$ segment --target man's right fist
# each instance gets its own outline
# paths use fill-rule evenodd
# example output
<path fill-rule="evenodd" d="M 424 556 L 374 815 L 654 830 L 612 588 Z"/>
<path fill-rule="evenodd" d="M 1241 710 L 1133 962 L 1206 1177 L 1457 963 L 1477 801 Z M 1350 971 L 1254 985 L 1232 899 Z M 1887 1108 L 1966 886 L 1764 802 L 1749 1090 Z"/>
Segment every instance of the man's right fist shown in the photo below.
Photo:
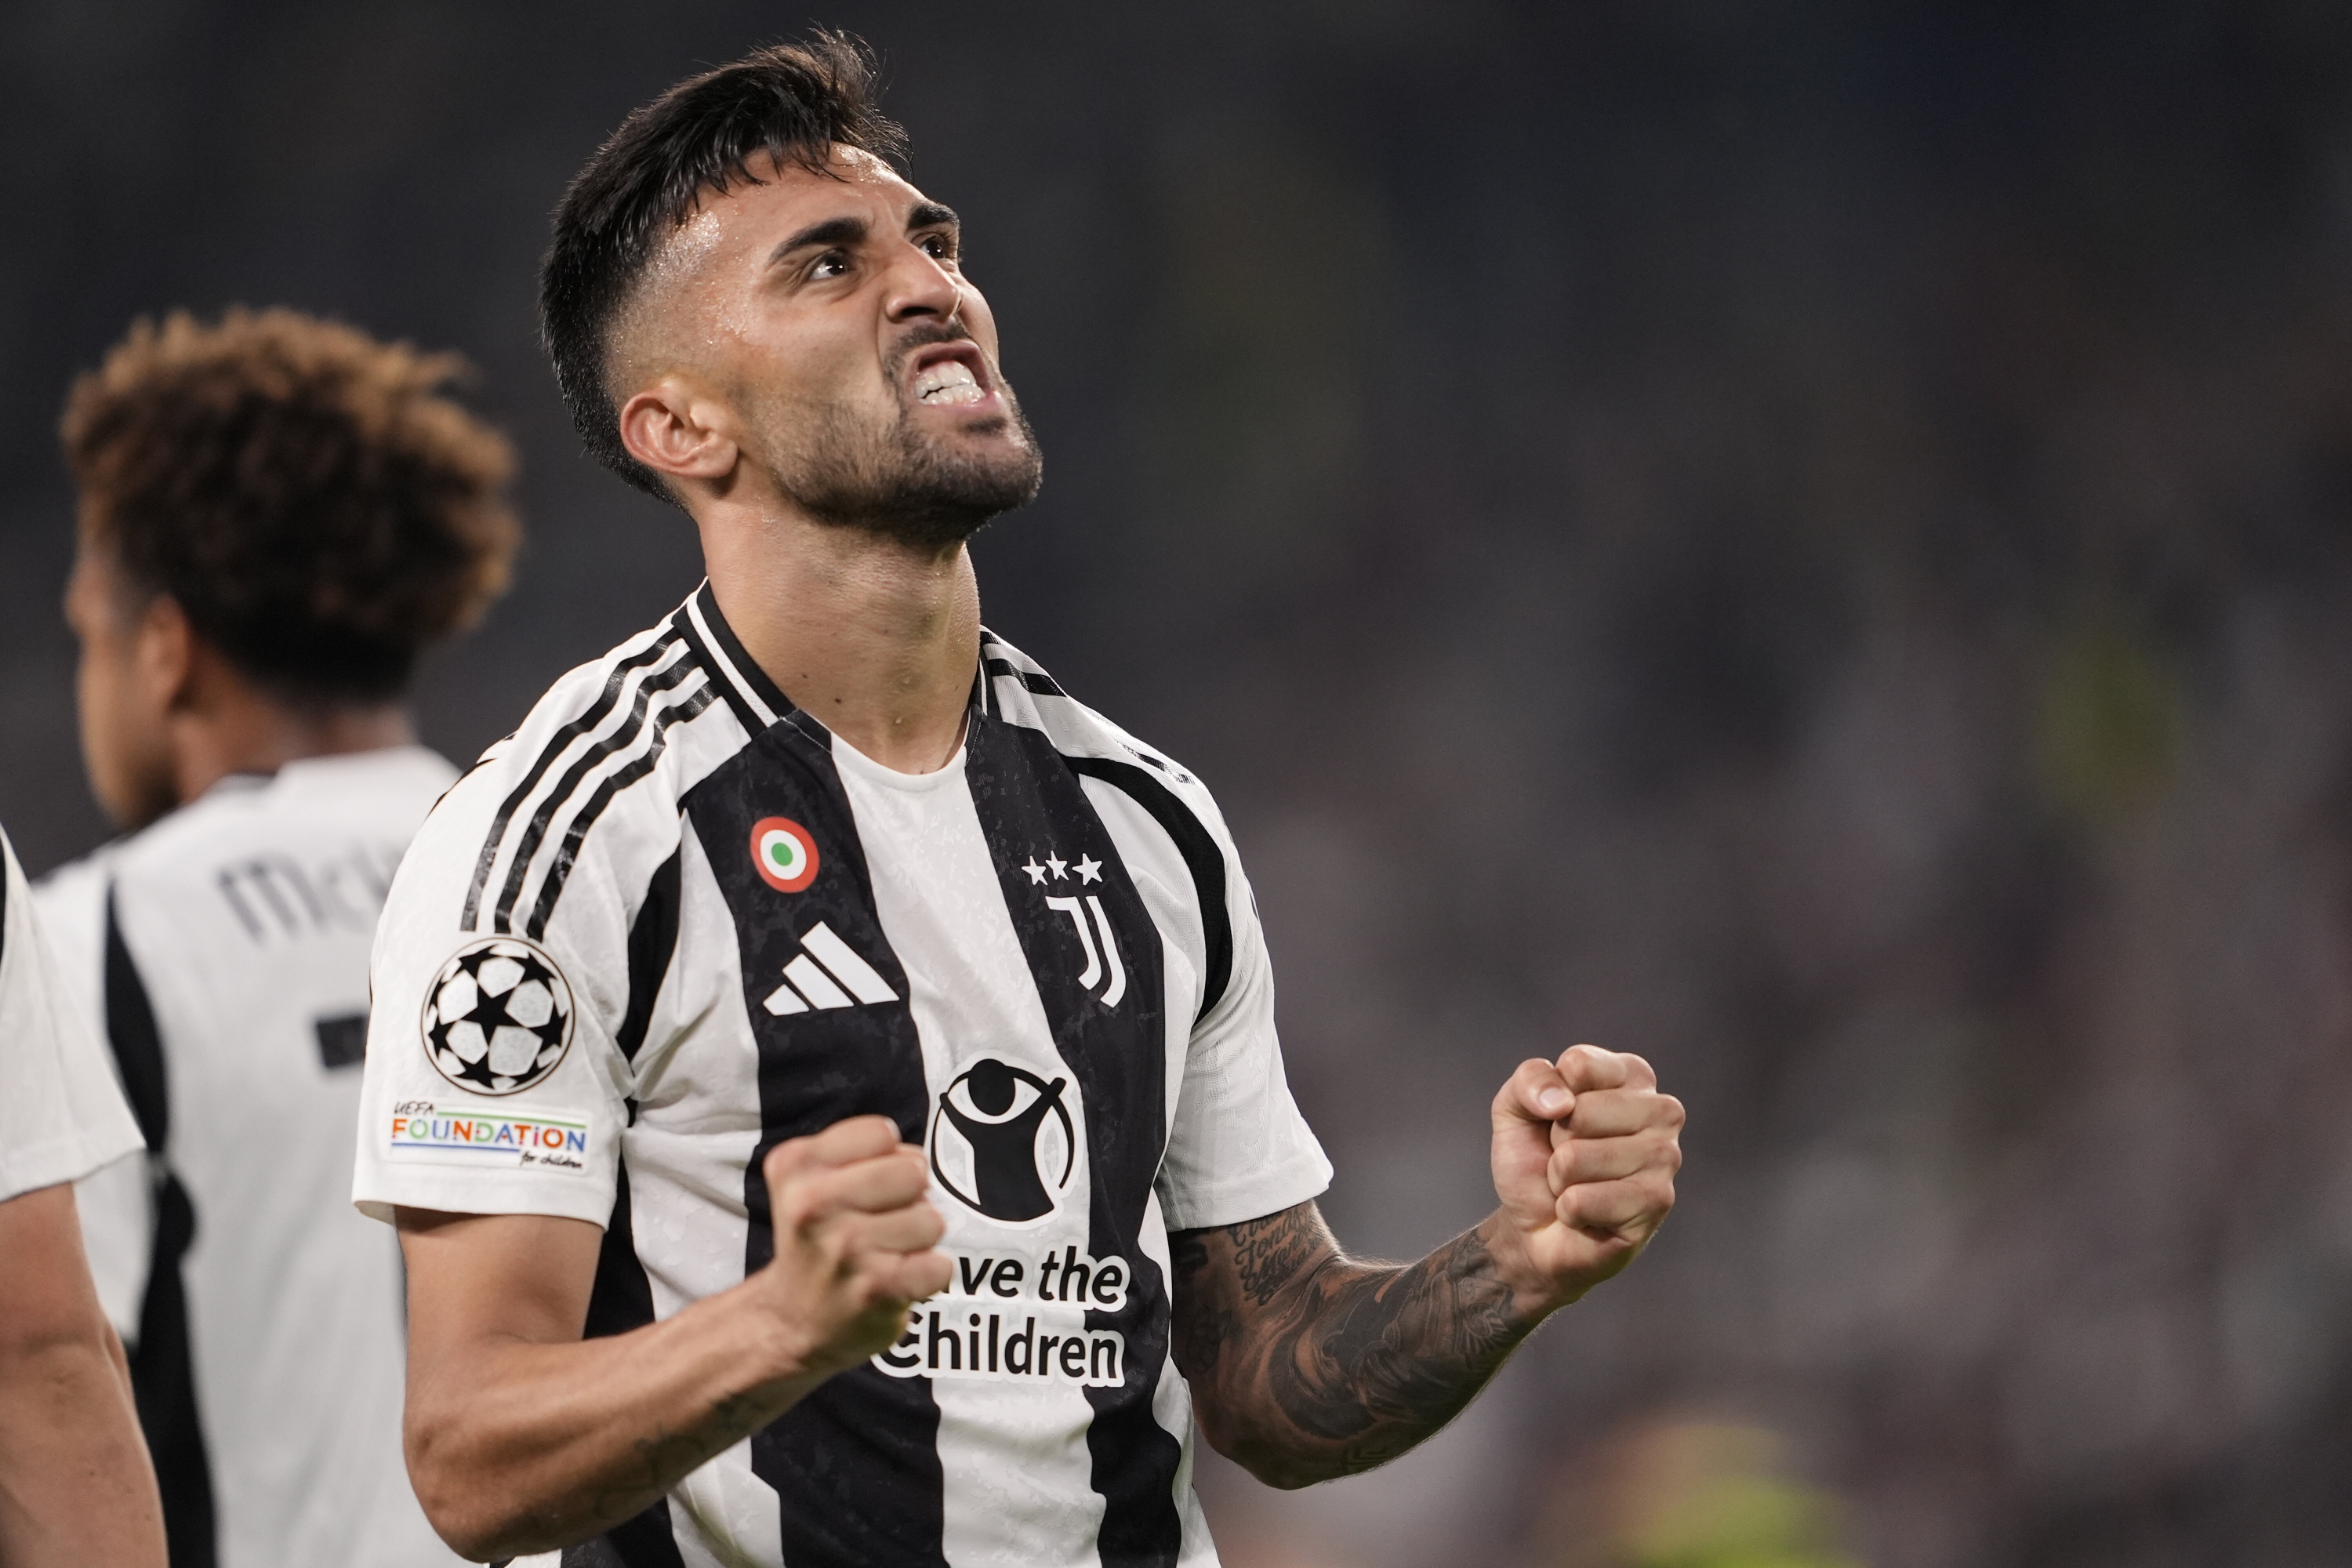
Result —
<path fill-rule="evenodd" d="M 944 1221 L 925 1196 L 929 1173 L 921 1149 L 901 1142 L 894 1121 L 871 1114 L 845 1120 L 814 1135 L 782 1142 L 771 1151 L 764 1163 L 774 1241 L 774 1258 L 760 1276 L 777 1315 L 797 1341 L 795 1358 L 803 1371 L 823 1376 L 855 1365 L 892 1344 L 902 1334 L 911 1303 L 947 1289 L 952 1275 L 950 1260 L 934 1247 L 944 1233 Z"/>

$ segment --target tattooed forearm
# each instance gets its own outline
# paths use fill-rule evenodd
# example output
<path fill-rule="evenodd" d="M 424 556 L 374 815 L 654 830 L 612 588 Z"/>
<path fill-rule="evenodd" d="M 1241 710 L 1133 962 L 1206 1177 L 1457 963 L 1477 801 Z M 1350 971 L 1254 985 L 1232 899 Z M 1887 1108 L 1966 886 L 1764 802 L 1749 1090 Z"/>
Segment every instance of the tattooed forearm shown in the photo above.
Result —
<path fill-rule="evenodd" d="M 1301 1223 L 1297 1209 L 1263 1220 L 1228 1228 L 1234 1250 L 1235 1275 L 1242 1292 L 1254 1306 L 1264 1307 L 1329 1245 L 1329 1234 L 1318 1223 Z"/>
<path fill-rule="evenodd" d="M 1344 1258 L 1311 1203 L 1246 1225 L 1175 1237 L 1176 1360 L 1193 1387 L 1204 1426 L 1217 1447 L 1275 1484 L 1295 1486 L 1372 1468 L 1416 1445 L 1461 1411 L 1533 1325 L 1519 1321 L 1481 1234 L 1473 1229 L 1414 1265 L 1363 1265 Z"/>
<path fill-rule="evenodd" d="M 1240 1319 L 1222 1293 L 1192 1282 L 1202 1279 L 1212 1262 L 1207 1237 L 1213 1233 L 1192 1232 L 1171 1236 L 1172 1270 L 1176 1285 L 1171 1327 L 1171 1352 L 1181 1373 L 1193 1380 L 1213 1368 L 1222 1347 L 1237 1333 Z"/>
<path fill-rule="evenodd" d="M 1511 1290 L 1495 1277 L 1486 1245 L 1474 1230 L 1419 1263 L 1400 1269 L 1352 1268 L 1327 1270 L 1318 1289 L 1299 1292 L 1270 1337 L 1265 1375 L 1275 1404 L 1299 1431 L 1339 1447 L 1339 1468 L 1344 1473 L 1370 1467 L 1403 1451 L 1459 1414 L 1524 1334 L 1511 1318 Z"/>

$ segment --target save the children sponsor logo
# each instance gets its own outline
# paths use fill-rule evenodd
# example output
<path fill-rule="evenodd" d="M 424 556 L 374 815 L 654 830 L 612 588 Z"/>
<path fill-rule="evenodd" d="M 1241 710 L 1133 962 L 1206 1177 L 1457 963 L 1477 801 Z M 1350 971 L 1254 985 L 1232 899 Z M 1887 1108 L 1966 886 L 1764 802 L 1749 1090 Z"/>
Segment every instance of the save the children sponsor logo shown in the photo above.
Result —
<path fill-rule="evenodd" d="M 496 1169 L 534 1168 L 585 1172 L 590 1152 L 591 1124 L 585 1113 L 567 1110 L 540 1110 L 529 1115 L 484 1111 L 470 1105 L 450 1106 L 424 1099 L 396 1102 L 389 1116 L 386 1152 L 394 1161 L 460 1164 Z"/>
<path fill-rule="evenodd" d="M 1055 1213 L 1075 1165 L 1077 1136 L 1064 1098 L 1070 1082 L 1062 1077 L 1048 1079 L 997 1058 L 984 1058 L 965 1070 L 938 1095 L 928 1140 L 931 1170 L 942 1188 L 960 1202 L 999 1224 L 1025 1226 L 1043 1223 Z"/>
<path fill-rule="evenodd" d="M 986 1256 L 953 1255 L 955 1275 L 948 1291 L 917 1306 L 900 1340 L 872 1360 L 887 1375 L 1028 1384 L 1060 1383 L 1108 1387 L 1123 1385 L 1128 1351 L 1123 1332 L 1087 1325 L 1088 1312 L 1117 1312 L 1126 1305 L 1132 1269 L 1125 1258 L 1095 1259 L 1072 1245 L 1036 1255 L 1008 1253 Z"/>

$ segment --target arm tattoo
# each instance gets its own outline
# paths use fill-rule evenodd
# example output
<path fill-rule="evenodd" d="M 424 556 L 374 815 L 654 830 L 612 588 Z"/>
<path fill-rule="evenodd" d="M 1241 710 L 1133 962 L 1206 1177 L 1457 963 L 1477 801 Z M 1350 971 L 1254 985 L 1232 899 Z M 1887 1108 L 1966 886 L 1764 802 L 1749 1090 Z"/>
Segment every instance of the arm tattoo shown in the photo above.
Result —
<path fill-rule="evenodd" d="M 1302 1221 L 1296 1209 L 1269 1218 L 1230 1227 L 1226 1233 L 1232 1242 L 1239 1287 L 1255 1307 L 1267 1306 L 1315 1256 L 1326 1237 L 1318 1234 L 1321 1226 Z"/>
<path fill-rule="evenodd" d="M 1311 1203 L 1257 1221 L 1174 1237 L 1175 1359 L 1193 1388 L 1212 1439 L 1265 1479 L 1295 1485 L 1370 1468 L 1409 1449 L 1461 1412 L 1533 1325 L 1517 1320 L 1511 1296 L 1479 1231 L 1468 1231 L 1415 1264 L 1371 1266 L 1345 1258 Z"/>

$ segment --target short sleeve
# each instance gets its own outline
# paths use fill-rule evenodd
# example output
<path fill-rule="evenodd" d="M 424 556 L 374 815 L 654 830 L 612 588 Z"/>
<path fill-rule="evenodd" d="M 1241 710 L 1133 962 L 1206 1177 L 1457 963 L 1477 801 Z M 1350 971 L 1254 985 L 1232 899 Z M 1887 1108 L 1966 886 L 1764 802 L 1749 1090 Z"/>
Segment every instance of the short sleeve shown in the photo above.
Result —
<path fill-rule="evenodd" d="M 446 794 L 418 834 L 395 876 L 378 929 L 371 966 L 372 998 L 352 1195 L 362 1212 L 389 1221 L 395 1205 L 466 1214 L 536 1214 L 608 1223 L 632 1075 L 615 1037 L 627 1007 L 629 888 L 614 871 L 607 848 L 617 824 L 609 816 L 568 853 L 561 898 L 541 927 L 500 897 L 509 860 L 522 854 L 526 880 L 560 846 L 533 847 L 529 818 L 507 803 L 515 783 L 496 753 Z"/>
<path fill-rule="evenodd" d="M 152 1173 L 145 1160 L 116 1160 L 77 1181 L 75 1205 L 91 1276 L 105 1310 L 127 1345 L 136 1345 L 152 1256 L 154 1206 Z M 103 995 L 108 903 L 113 879 L 113 847 L 109 847 L 47 874 L 31 890 L 44 938 L 62 973 L 68 996 L 82 1016 L 93 1022 L 103 1043 L 108 1034 Z M 110 1060 L 110 1074 L 119 1086 L 121 1078 Z"/>
<path fill-rule="evenodd" d="M 1320 1194 L 1328 1185 L 1333 1170 L 1289 1091 L 1276 1027 L 1271 968 L 1253 896 L 1222 827 L 1213 817 L 1213 830 L 1225 859 L 1234 960 L 1227 987 L 1192 1029 L 1159 1188 L 1165 1221 L 1171 1231 L 1217 1227 L 1276 1213 Z"/>
<path fill-rule="evenodd" d="M 0 1199 L 81 1178 L 144 1147 L 94 1027 L 65 981 L 43 932 L 24 874 L 4 834 L 0 836 L 0 859 L 5 859 L 0 901 Z"/>

